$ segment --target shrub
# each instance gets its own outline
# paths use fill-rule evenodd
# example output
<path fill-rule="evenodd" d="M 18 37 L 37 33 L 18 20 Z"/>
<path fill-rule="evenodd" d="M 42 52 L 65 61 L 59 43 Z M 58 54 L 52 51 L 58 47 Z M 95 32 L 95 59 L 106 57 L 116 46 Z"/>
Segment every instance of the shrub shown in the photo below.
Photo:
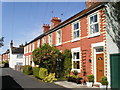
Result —
<path fill-rule="evenodd" d="M 71 72 L 76 76 L 78 75 L 78 72 L 79 71 L 75 70 Z"/>
<path fill-rule="evenodd" d="M 40 67 L 45 68 L 50 72 L 56 72 L 56 67 L 57 65 L 56 66 L 57 59 L 61 59 L 62 57 L 61 58 L 62 54 L 61 56 L 62 53 L 58 50 L 60 49 L 55 48 L 57 47 L 51 46 L 49 44 L 45 44 L 43 45 L 39 48 L 35 49 L 32 53 L 34 63 L 38 65 L 40 65 Z"/>
<path fill-rule="evenodd" d="M 103 85 L 108 85 L 107 77 L 103 76 L 100 80 L 100 83 Z"/>
<path fill-rule="evenodd" d="M 40 68 L 39 73 L 39 78 L 42 79 L 43 79 L 48 76 L 48 70 L 45 68 Z"/>
<path fill-rule="evenodd" d="M 89 81 L 90 82 L 94 82 L 94 75 L 89 75 L 87 76 Z"/>
<path fill-rule="evenodd" d="M 9 64 L 9 61 L 7 59 L 6 61 L 2 61 L 2 64 L 7 64 L 5 63 Z"/>
<path fill-rule="evenodd" d="M 72 56 L 71 51 L 67 49 L 66 49 L 63 54 L 64 54 L 64 75 L 66 76 L 70 74 L 72 66 L 72 59 L 71 61 Z"/>
<path fill-rule="evenodd" d="M 49 82 L 50 83 L 58 79 L 55 78 L 55 73 L 50 73 L 50 74 L 42 80 L 45 82 Z"/>
<path fill-rule="evenodd" d="M 33 73 L 32 68 L 33 67 L 29 65 L 25 65 L 23 68 L 23 73 L 28 74 L 26 75 L 31 75 Z"/>
<path fill-rule="evenodd" d="M 39 72 L 40 68 L 38 67 L 33 67 L 33 75 L 37 78 L 39 78 Z"/>

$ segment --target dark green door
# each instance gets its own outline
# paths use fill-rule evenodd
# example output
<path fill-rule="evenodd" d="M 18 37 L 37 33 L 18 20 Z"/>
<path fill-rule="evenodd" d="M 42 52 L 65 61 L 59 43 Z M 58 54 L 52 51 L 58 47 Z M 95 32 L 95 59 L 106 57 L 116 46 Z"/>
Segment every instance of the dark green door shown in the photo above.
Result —
<path fill-rule="evenodd" d="M 110 57 L 111 71 L 111 87 L 114 89 L 118 89 L 119 88 L 120 90 L 120 54 L 111 54 Z"/>

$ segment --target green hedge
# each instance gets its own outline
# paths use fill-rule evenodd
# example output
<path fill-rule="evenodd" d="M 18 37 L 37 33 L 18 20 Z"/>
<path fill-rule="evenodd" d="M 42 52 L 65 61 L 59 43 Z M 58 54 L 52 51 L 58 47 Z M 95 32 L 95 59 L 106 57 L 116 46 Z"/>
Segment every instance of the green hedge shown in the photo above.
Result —
<path fill-rule="evenodd" d="M 38 67 L 33 67 L 33 75 L 37 78 L 39 78 L 39 72 L 40 68 Z"/>
<path fill-rule="evenodd" d="M 28 74 L 26 75 L 31 75 L 33 73 L 32 68 L 33 67 L 29 65 L 25 65 L 23 68 L 23 73 Z"/>
<path fill-rule="evenodd" d="M 42 79 L 43 79 L 48 76 L 48 70 L 45 68 L 40 68 L 39 73 L 39 78 Z"/>
<path fill-rule="evenodd" d="M 50 73 L 48 76 L 43 79 L 44 82 L 48 82 L 51 83 L 56 80 L 57 80 L 55 77 L 55 73 Z"/>

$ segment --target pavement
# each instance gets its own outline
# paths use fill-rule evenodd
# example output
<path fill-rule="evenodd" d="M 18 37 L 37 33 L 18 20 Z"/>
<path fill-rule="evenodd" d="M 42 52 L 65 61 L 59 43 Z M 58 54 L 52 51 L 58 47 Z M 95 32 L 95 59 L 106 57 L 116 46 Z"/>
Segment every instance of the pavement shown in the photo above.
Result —
<path fill-rule="evenodd" d="M 28 89 L 44 88 L 46 89 L 47 88 L 51 89 L 49 88 L 57 88 L 66 89 L 64 90 L 68 89 L 62 86 L 57 85 L 53 83 L 47 83 L 40 81 L 37 80 L 30 77 L 27 76 L 29 75 L 26 75 L 18 71 L 12 70 L 14 69 L 6 68 L 2 68 L 2 77 L 1 75 L 2 79 L 2 89 L 4 89 L 8 90 L 8 88 L 20 88 L 18 89 L 23 90 L 27 88 Z"/>
<path fill-rule="evenodd" d="M 64 81 L 57 81 L 53 83 L 48 83 L 42 82 L 42 81 L 35 78 L 31 76 L 26 75 L 21 72 L 13 70 L 14 69 L 6 68 L 2 68 L 2 76 L 1 75 L 0 78 L 2 77 L 2 88 L 4 90 L 9 90 L 10 88 L 19 90 L 20 88 L 20 90 L 31 89 L 29 90 L 34 89 L 32 90 L 38 89 L 36 90 L 43 89 L 51 89 L 49 90 L 53 89 L 51 90 L 55 89 L 56 90 L 56 89 L 73 90 L 77 90 L 75 89 L 80 90 L 88 90 L 87 86 L 85 85 L 77 84 L 72 82 Z M 96 90 L 96 88 L 89 88 L 89 90 L 93 90 L 94 89 Z"/>
<path fill-rule="evenodd" d="M 58 81 L 54 83 L 57 84 L 67 88 L 89 88 L 85 85 L 83 85 L 72 82 L 64 81 Z"/>

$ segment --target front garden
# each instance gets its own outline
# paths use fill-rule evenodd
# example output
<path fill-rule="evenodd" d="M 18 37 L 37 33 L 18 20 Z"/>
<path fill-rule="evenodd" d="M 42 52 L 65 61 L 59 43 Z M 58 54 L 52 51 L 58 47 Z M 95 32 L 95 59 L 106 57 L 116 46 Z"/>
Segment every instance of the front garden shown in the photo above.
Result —
<path fill-rule="evenodd" d="M 36 78 L 39 79 L 44 82 L 48 82 L 50 83 L 57 80 L 66 80 L 70 82 L 73 82 L 79 84 L 87 84 L 88 87 L 93 87 L 94 79 L 94 75 L 87 75 L 87 76 L 85 75 L 84 77 L 80 77 L 78 72 L 77 71 L 73 71 L 71 72 L 72 63 L 71 59 L 72 57 L 71 52 L 70 50 L 66 50 L 61 53 L 58 49 L 53 46 L 47 45 L 49 44 L 45 44 L 43 45 L 39 48 L 35 49 L 32 54 L 33 54 L 33 60 L 36 66 L 37 67 L 28 66 L 30 65 L 25 65 L 23 68 L 23 73 L 27 74 L 28 75 L 32 75 Z M 101 80 L 101 84 L 106 85 L 108 85 L 107 79 L 106 77 L 102 77 Z M 88 80 L 87 81 L 83 78 L 86 77 L 87 77 Z"/>

